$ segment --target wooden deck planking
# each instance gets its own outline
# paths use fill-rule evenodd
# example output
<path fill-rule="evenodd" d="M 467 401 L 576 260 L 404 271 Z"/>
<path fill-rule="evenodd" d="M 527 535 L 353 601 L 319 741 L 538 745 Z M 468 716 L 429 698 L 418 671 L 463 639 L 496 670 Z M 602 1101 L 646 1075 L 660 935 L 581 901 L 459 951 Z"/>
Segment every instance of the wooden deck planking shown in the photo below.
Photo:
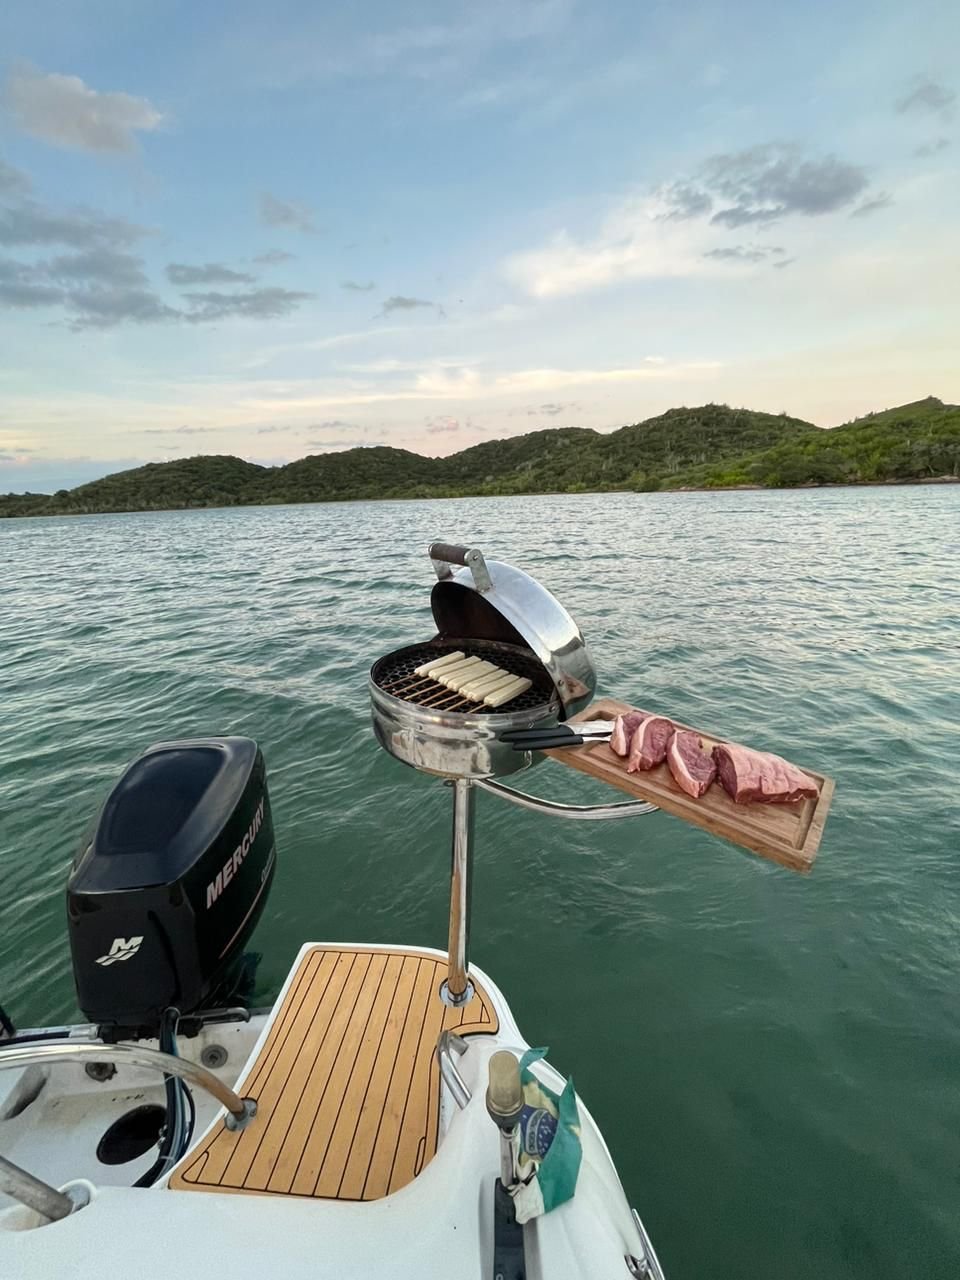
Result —
<path fill-rule="evenodd" d="M 479 987 L 471 1003 L 458 1011 L 442 1005 L 438 992 L 446 970 L 445 962 L 433 955 L 376 948 L 313 948 L 304 956 L 242 1093 L 257 1099 L 258 1115 L 246 1130 L 234 1134 L 220 1124 L 172 1174 L 172 1189 L 262 1192 L 348 1200 L 374 1200 L 406 1186 L 435 1155 L 439 1133 L 440 1078 L 434 1051 L 440 1029 L 449 1028 L 466 1035 L 496 1033 L 499 1024 L 490 999 Z"/>

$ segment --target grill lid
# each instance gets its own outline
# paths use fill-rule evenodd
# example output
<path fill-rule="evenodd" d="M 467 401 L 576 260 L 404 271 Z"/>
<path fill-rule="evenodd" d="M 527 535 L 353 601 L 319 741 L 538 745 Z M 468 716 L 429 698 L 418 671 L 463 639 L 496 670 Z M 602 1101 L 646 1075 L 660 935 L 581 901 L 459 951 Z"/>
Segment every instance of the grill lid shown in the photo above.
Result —
<path fill-rule="evenodd" d="M 534 652 L 551 676 L 566 717 L 587 706 L 596 687 L 596 676 L 588 648 L 577 623 L 550 592 L 531 576 L 506 563 L 485 560 L 480 550 L 435 541 L 428 550 L 439 580 L 431 592 L 431 607 L 440 635 L 445 638 L 493 640 L 527 647 Z"/>

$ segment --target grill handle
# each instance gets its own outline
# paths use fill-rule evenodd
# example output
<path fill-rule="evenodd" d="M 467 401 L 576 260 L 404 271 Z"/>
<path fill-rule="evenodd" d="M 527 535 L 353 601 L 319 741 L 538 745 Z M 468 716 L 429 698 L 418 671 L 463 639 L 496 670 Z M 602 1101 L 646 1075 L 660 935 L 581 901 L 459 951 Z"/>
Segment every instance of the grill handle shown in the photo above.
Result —
<path fill-rule="evenodd" d="M 489 591 L 493 584 L 482 553 L 479 549 L 441 542 L 430 543 L 428 551 L 439 579 L 443 580 L 453 576 L 449 566 L 456 565 L 468 567 L 471 571 L 477 590 L 483 593 Z"/>

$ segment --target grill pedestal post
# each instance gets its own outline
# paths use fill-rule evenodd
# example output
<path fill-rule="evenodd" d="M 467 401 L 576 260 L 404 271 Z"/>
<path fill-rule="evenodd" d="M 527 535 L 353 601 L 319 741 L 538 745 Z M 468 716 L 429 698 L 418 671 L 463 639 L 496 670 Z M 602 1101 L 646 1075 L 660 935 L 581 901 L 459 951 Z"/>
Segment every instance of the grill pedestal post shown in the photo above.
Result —
<path fill-rule="evenodd" d="M 453 787 L 453 805 L 451 891 L 448 942 L 448 976 L 440 989 L 440 997 L 448 1006 L 459 1007 L 473 999 L 474 988 L 468 977 L 473 840 L 474 834 L 475 791 L 471 779 L 458 778 L 447 784 Z"/>

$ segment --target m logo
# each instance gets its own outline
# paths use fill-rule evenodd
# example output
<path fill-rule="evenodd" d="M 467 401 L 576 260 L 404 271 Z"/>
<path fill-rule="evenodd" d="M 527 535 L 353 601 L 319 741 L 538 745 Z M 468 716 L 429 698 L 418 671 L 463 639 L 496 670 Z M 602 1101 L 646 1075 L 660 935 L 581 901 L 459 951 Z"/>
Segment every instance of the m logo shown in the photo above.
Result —
<path fill-rule="evenodd" d="M 121 937 L 115 938 L 108 953 L 96 959 L 96 963 L 103 966 L 108 966 L 120 961 L 129 960 L 137 953 L 143 941 L 143 936 L 135 936 L 127 939 Z"/>

